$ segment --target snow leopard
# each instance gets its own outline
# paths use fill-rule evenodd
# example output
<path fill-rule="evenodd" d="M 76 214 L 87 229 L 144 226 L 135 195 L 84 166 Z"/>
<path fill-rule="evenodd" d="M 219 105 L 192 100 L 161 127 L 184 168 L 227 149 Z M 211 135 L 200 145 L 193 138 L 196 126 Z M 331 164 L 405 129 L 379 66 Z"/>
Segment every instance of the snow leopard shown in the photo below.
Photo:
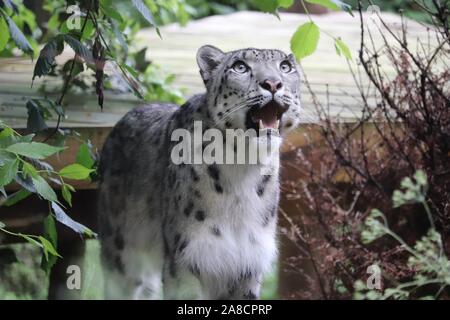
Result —
<path fill-rule="evenodd" d="M 279 148 L 287 133 L 300 123 L 300 72 L 294 56 L 279 50 L 249 48 L 225 52 L 209 44 L 198 49 L 196 59 L 206 92 L 193 96 L 180 106 L 168 103 L 152 103 L 132 109 L 114 126 L 103 146 L 99 163 L 98 220 L 102 263 L 105 275 L 105 299 L 260 299 L 262 278 L 273 266 L 277 257 L 277 221 L 280 192 L 279 170 L 280 164 Z M 180 129 L 192 134 L 196 121 L 201 123 L 203 132 L 212 129 L 225 133 L 230 130 L 245 132 L 254 129 L 257 133 L 244 141 L 247 146 L 269 141 L 271 147 L 264 159 L 255 163 L 188 162 L 175 163 L 172 151 L 179 142 L 173 139 L 174 132 Z M 236 141 L 226 151 L 237 152 Z M 204 151 L 209 145 L 202 140 L 199 146 Z M 225 139 L 216 143 L 225 144 Z"/>

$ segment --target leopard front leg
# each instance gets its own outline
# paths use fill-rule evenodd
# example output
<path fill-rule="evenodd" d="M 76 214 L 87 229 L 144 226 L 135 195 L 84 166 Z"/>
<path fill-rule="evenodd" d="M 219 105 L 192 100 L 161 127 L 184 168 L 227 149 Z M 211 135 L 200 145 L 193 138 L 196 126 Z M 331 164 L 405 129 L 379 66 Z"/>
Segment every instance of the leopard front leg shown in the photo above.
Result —
<path fill-rule="evenodd" d="M 177 264 L 172 258 L 168 257 L 165 262 L 163 272 L 163 285 L 164 299 L 167 300 L 194 299 L 200 299 L 204 297 L 198 277 L 192 273 L 192 271 L 180 264 Z"/>
<path fill-rule="evenodd" d="M 205 294 L 207 299 L 220 300 L 252 300 L 259 299 L 261 286 L 261 276 L 252 274 L 252 275 L 241 276 L 237 279 L 229 280 L 208 278 L 210 279 L 203 279 L 202 284 L 202 290 Z"/>
<path fill-rule="evenodd" d="M 231 288 L 230 293 L 229 299 L 234 300 L 254 300 L 259 299 L 260 296 L 262 275 L 251 275 L 246 277 L 242 278 L 235 283 L 234 287 Z"/>

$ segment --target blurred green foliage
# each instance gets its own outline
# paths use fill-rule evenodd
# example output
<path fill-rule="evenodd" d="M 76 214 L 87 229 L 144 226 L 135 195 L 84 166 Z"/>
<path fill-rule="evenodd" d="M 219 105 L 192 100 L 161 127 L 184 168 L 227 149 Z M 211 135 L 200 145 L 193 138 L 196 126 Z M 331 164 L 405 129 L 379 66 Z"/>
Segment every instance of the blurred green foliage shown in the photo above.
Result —
<path fill-rule="evenodd" d="M 0 300 L 12 300 L 19 299 L 23 300 L 38 299 L 46 299 L 47 295 L 47 288 L 48 278 L 43 270 L 40 269 L 41 260 L 40 255 L 40 248 L 27 244 L 16 244 L 0 247 Z"/>
<path fill-rule="evenodd" d="M 400 236 L 389 227 L 386 216 L 379 209 L 373 209 L 370 214 L 365 220 L 365 227 L 361 234 L 363 243 L 371 243 L 385 236 L 389 236 L 398 242 L 409 253 L 408 266 L 415 271 L 414 277 L 409 281 L 398 283 L 396 286 L 385 288 L 383 292 L 379 290 L 368 289 L 366 284 L 362 280 L 357 280 L 354 284 L 355 289 L 354 298 L 358 299 L 381 300 L 393 299 L 400 300 L 411 298 L 411 295 L 418 299 L 437 299 L 444 289 L 450 285 L 450 261 L 445 253 L 443 240 L 441 234 L 436 230 L 431 211 L 427 201 L 426 193 L 428 189 L 428 181 L 427 176 L 423 170 L 417 170 L 413 178 L 407 177 L 402 180 L 401 185 L 401 190 L 395 190 L 392 197 L 393 206 L 396 208 L 406 205 L 415 204 L 422 204 L 430 226 L 430 228 L 426 234 L 416 241 L 414 245 L 410 245 Z M 418 289 L 428 285 L 434 285 L 439 288 L 433 295 L 429 294 L 423 295 Z"/>

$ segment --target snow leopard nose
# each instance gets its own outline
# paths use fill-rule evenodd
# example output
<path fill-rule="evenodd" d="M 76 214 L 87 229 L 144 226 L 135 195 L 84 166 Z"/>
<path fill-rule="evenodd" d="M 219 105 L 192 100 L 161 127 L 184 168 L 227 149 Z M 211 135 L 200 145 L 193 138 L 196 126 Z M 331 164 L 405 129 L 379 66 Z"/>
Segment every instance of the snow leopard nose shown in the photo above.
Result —
<path fill-rule="evenodd" d="M 273 94 L 275 94 L 278 90 L 282 88 L 283 85 L 281 81 L 276 79 L 267 79 L 260 83 L 260 86 L 264 89 L 269 91 Z"/>

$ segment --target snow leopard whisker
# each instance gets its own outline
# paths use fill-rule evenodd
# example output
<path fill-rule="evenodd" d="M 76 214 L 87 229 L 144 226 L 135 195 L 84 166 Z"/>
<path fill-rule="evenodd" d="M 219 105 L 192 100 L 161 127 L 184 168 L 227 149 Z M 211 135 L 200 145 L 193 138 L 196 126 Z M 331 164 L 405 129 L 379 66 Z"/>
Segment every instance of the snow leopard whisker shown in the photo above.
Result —
<path fill-rule="evenodd" d="M 250 98 L 246 100 L 239 103 L 228 110 L 224 113 L 223 114 L 219 120 L 214 121 L 215 125 L 221 124 L 230 119 L 233 113 L 234 113 L 258 101 L 262 97 L 258 96 L 256 97 Z"/>
<path fill-rule="evenodd" d="M 224 113 L 224 115 L 230 114 L 235 112 L 242 108 L 242 107 L 246 106 L 255 102 L 261 98 L 261 96 L 257 96 L 245 100 L 235 105 Z"/>

